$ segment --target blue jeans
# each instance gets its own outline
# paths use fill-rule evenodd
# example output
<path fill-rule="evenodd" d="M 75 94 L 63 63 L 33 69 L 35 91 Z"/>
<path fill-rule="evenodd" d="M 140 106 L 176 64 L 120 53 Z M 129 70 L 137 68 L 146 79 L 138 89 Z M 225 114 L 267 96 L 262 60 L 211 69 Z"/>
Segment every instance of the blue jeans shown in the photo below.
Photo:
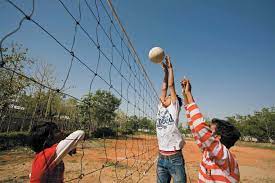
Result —
<path fill-rule="evenodd" d="M 171 179 L 171 177 L 173 177 L 174 183 L 186 183 L 185 163 L 184 160 L 183 156 L 181 152 L 179 152 L 175 154 L 170 156 L 159 155 L 157 166 L 157 183 L 170 183 Z"/>

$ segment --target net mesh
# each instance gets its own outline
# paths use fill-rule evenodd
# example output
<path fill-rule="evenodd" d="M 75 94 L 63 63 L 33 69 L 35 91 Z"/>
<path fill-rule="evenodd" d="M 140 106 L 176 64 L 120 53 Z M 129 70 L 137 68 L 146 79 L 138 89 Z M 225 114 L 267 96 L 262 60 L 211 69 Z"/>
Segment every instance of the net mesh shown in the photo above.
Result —
<path fill-rule="evenodd" d="M 1 8 L 6 8 L 14 21 L 0 37 L 1 71 L 2 79 L 1 86 L 1 132 L 28 131 L 35 125 L 44 122 L 55 122 L 62 131 L 71 132 L 78 129 L 82 129 L 86 132 L 86 136 L 93 136 L 79 144 L 79 152 L 71 159 L 66 157 L 64 162 L 66 167 L 64 182 L 88 182 L 92 181 L 101 182 L 139 182 L 154 165 L 157 151 L 156 140 L 153 134 L 153 122 L 155 117 L 158 100 L 157 94 L 127 34 L 115 12 L 114 8 L 109 6 L 107 2 L 100 0 L 56 1 L 46 2 L 50 5 L 44 6 L 42 1 L 15 1 L 7 0 L 0 3 Z M 111 101 L 114 106 L 111 110 L 115 115 L 106 109 L 106 104 Z M 39 59 L 30 58 L 30 54 Z M 24 46 L 30 48 L 25 51 Z"/>

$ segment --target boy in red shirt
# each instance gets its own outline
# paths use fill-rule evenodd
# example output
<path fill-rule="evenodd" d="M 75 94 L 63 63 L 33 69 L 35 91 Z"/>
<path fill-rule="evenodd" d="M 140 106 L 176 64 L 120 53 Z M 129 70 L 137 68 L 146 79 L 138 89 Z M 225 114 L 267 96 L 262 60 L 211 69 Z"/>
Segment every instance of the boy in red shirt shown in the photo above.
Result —
<path fill-rule="evenodd" d="M 63 135 L 62 134 L 55 123 L 46 122 L 45 124 L 35 126 L 31 131 L 31 146 L 32 150 L 36 152 L 36 154 L 32 164 L 32 171 L 30 175 L 30 183 L 45 183 L 43 182 L 52 183 L 60 183 L 64 182 L 64 168 L 65 170 L 64 164 L 62 160 L 67 154 L 75 153 L 75 149 L 77 145 L 80 140 L 84 139 L 84 131 L 78 130 L 72 133 L 67 137 L 63 140 L 61 140 Z"/>

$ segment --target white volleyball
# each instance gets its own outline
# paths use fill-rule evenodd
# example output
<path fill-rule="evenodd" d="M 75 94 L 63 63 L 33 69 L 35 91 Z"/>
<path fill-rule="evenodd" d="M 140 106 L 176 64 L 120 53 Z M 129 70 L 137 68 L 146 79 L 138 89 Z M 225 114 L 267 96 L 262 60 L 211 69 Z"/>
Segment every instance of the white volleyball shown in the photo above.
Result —
<path fill-rule="evenodd" d="M 149 51 L 149 55 L 148 55 L 150 60 L 154 63 L 161 63 L 165 56 L 164 50 L 162 48 L 158 47 L 154 47 Z"/>

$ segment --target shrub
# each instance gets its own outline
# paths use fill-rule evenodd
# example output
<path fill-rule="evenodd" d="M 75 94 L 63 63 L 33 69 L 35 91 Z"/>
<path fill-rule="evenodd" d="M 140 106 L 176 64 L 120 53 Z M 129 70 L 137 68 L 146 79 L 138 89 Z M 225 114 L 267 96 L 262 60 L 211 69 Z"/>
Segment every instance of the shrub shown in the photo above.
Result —
<path fill-rule="evenodd" d="M 28 146 L 29 144 L 29 133 L 27 132 L 14 132 L 10 133 L 0 133 L 0 150 L 3 150 L 10 149 L 17 146 Z"/>
<path fill-rule="evenodd" d="M 101 127 L 103 128 L 99 128 L 94 132 L 93 136 L 96 138 L 110 137 L 114 137 L 116 134 L 114 130 L 110 128 L 106 127 Z"/>

